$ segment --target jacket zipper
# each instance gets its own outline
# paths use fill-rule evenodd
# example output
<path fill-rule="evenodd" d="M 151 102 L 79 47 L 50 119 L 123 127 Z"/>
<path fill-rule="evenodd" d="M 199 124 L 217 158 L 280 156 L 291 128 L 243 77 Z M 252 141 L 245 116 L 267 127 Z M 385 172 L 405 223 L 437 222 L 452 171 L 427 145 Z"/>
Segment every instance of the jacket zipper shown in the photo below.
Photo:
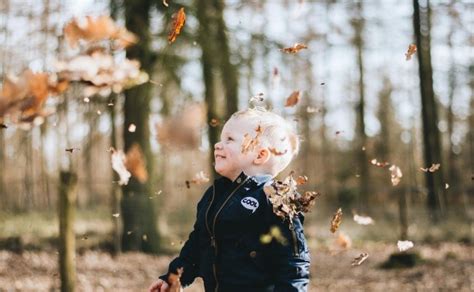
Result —
<path fill-rule="evenodd" d="M 207 230 L 210 236 L 211 242 L 211 246 L 213 246 L 215 251 L 215 259 L 213 263 L 213 270 L 214 278 L 216 283 L 215 292 L 219 291 L 218 290 L 219 284 L 217 278 L 217 270 L 216 266 L 215 261 L 217 258 L 218 249 L 214 232 L 215 232 L 215 226 L 217 217 L 223 208 L 229 200 L 234 194 L 248 179 L 248 177 L 233 190 L 224 202 L 216 213 L 213 220 L 212 231 L 212 233 L 208 223 L 208 214 L 214 200 L 215 196 L 215 184 L 213 184 L 213 193 L 211 201 L 206 211 L 205 221 Z"/>
<path fill-rule="evenodd" d="M 298 245 L 295 229 L 292 221 L 291 223 L 290 221 L 289 228 L 292 234 L 293 244 L 294 252 L 294 256 L 299 256 L 298 249 Z"/>

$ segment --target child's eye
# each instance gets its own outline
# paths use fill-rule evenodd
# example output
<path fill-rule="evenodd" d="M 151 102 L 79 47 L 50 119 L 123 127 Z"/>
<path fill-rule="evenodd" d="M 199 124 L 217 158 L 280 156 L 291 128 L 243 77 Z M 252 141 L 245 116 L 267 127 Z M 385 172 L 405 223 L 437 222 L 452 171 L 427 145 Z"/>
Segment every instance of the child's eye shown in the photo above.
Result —
<path fill-rule="evenodd" d="M 235 140 L 231 137 L 227 137 L 227 141 L 233 141 Z"/>

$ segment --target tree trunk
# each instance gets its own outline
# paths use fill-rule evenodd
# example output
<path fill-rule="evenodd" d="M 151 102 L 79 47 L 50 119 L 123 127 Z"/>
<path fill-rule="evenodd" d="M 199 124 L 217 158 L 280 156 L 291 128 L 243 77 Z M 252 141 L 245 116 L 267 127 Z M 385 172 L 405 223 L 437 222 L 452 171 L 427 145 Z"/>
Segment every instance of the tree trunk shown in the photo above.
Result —
<path fill-rule="evenodd" d="M 220 60 L 221 76 L 225 91 L 226 111 L 225 119 L 228 119 L 232 114 L 238 110 L 238 70 L 235 65 L 231 61 L 231 54 L 229 46 L 229 41 L 227 35 L 227 29 L 224 17 L 224 0 L 213 0 L 212 2 L 214 7 L 216 24 L 217 28 L 215 39 L 217 43 Z"/>
<path fill-rule="evenodd" d="M 369 209 L 368 195 L 369 197 L 369 172 L 367 155 L 365 149 L 367 141 L 367 136 L 365 130 L 365 88 L 364 81 L 363 38 L 362 34 L 364 29 L 364 23 L 362 1 L 358 1 L 357 4 L 357 10 L 358 14 L 356 19 L 353 20 L 353 25 L 355 32 L 354 43 L 357 49 L 357 62 L 359 74 L 359 80 L 358 84 L 359 92 L 359 102 L 356 108 L 357 121 L 356 132 L 358 144 L 356 143 L 357 147 L 356 151 L 358 159 L 359 179 L 359 208 L 363 211 L 367 212 Z"/>
<path fill-rule="evenodd" d="M 199 23 L 199 27 L 198 38 L 202 53 L 201 61 L 202 63 L 203 76 L 205 87 L 205 99 L 207 106 L 207 120 L 209 125 L 213 119 L 221 120 L 216 108 L 216 94 L 215 90 L 216 82 L 214 72 L 216 67 L 215 62 L 215 55 L 213 34 L 212 31 L 213 27 L 209 25 L 211 17 L 209 16 L 210 12 L 209 1 L 205 0 L 197 0 L 197 16 Z M 214 161 L 213 150 L 215 145 L 219 139 L 219 126 L 216 127 L 208 126 L 208 134 L 210 161 Z M 212 166 L 212 176 L 216 177 L 216 172 Z"/>
<path fill-rule="evenodd" d="M 416 38 L 419 68 L 423 129 L 424 151 L 424 159 L 425 167 L 429 167 L 432 163 L 441 163 L 441 147 L 439 131 L 437 127 L 438 121 L 437 107 L 434 95 L 432 73 L 430 46 L 430 12 L 429 1 L 427 1 L 425 7 L 420 7 L 418 0 L 414 0 L 414 30 Z M 434 173 L 428 172 L 425 173 L 426 186 L 428 193 L 427 200 L 427 204 L 430 215 L 433 222 L 439 221 L 442 210 L 440 195 L 444 188 L 442 187 L 443 177 L 442 168 Z"/>
<path fill-rule="evenodd" d="M 156 217 L 154 205 L 150 204 L 149 197 L 151 186 L 149 182 L 140 183 L 133 177 L 127 186 L 123 187 L 122 215 L 123 225 L 122 251 L 139 250 L 146 252 L 157 252 L 159 248 L 159 234 L 156 228 Z M 149 140 L 149 118 L 151 91 L 150 83 L 146 83 L 125 91 L 124 116 L 124 124 L 123 131 L 125 152 L 135 143 L 139 145 L 144 154 L 149 177 L 153 177 L 152 156 Z M 154 61 L 154 55 L 150 48 L 150 34 L 149 30 L 151 1 L 145 0 L 124 0 L 126 28 L 136 34 L 140 41 L 134 46 L 127 49 L 127 58 L 139 60 L 143 69 L 152 77 Z M 136 132 L 128 132 L 129 124 L 135 124 Z"/>
<path fill-rule="evenodd" d="M 59 267 L 61 282 L 61 292 L 70 292 L 75 290 L 76 271 L 75 262 L 75 238 L 74 225 L 76 209 L 76 202 L 77 196 L 76 191 L 77 181 L 77 177 L 74 173 L 68 172 L 60 172 L 60 180 L 58 205 L 59 217 L 59 224 L 60 228 L 59 233 Z"/>

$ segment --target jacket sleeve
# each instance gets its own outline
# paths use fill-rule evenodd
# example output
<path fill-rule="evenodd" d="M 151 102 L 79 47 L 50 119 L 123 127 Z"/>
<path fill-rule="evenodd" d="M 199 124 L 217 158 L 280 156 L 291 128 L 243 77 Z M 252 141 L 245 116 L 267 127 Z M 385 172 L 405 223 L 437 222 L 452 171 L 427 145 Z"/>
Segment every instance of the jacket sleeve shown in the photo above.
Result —
<path fill-rule="evenodd" d="M 193 229 L 189 235 L 187 240 L 181 250 L 179 256 L 172 260 L 169 265 L 168 272 L 165 274 L 160 276 L 159 278 L 167 282 L 168 282 L 168 277 L 171 272 L 177 274 L 177 269 L 183 268 L 183 272 L 180 279 L 183 287 L 190 285 L 199 274 L 199 263 L 200 261 L 199 244 L 198 236 L 199 232 L 199 228 L 197 223 L 197 214 L 196 216 L 196 220 L 194 224 Z M 205 194 L 199 203 L 198 202 L 197 212 L 198 213 L 202 204 Z"/>
<path fill-rule="evenodd" d="M 272 259 L 273 274 L 275 281 L 275 287 L 274 292 L 307 291 L 309 283 L 310 257 L 302 226 L 303 215 L 298 215 L 290 222 L 275 215 L 273 212 L 271 203 L 267 200 L 266 217 L 266 222 L 269 229 L 275 226 L 280 230 L 281 237 L 278 239 L 273 239 L 269 245 L 268 254 Z"/>

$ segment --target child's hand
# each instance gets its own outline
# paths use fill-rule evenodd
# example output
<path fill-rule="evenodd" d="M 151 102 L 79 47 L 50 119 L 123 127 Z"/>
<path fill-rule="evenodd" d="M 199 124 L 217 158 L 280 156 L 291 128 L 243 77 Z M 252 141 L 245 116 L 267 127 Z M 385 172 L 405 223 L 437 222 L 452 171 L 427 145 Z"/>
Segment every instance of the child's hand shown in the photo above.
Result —
<path fill-rule="evenodd" d="M 149 287 L 148 292 L 168 292 L 169 290 L 169 284 L 164 281 L 160 279 L 156 281 Z"/>

